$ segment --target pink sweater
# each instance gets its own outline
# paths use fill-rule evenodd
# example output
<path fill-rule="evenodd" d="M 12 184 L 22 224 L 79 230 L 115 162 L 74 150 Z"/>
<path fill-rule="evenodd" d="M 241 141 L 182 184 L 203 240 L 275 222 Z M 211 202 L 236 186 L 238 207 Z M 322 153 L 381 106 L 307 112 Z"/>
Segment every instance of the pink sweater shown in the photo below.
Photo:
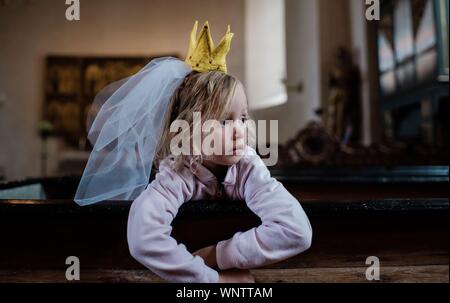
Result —
<path fill-rule="evenodd" d="M 237 164 L 230 166 L 223 183 L 223 193 L 228 199 L 245 201 L 250 209 L 261 218 L 262 225 L 244 232 L 238 232 L 232 238 L 219 242 L 216 247 L 217 262 L 219 269 L 224 270 L 233 268 L 250 269 L 278 262 L 296 255 L 308 249 L 311 245 L 312 231 L 309 221 L 299 202 L 278 181 L 271 177 L 269 171 L 261 159 L 252 148 L 248 147 L 245 155 Z M 170 165 L 173 161 L 173 157 L 168 157 L 160 163 L 159 171 L 154 179 L 132 204 L 129 215 L 127 236 L 131 255 L 138 261 L 160 277 L 170 282 L 193 283 L 218 282 L 218 272 L 206 265 L 201 257 L 192 255 L 183 244 L 179 244 L 170 236 L 172 229 L 171 224 L 177 213 L 180 206 L 187 201 L 216 199 L 220 194 L 216 177 L 205 166 L 199 165 L 194 173 L 187 166 L 177 173 Z"/>

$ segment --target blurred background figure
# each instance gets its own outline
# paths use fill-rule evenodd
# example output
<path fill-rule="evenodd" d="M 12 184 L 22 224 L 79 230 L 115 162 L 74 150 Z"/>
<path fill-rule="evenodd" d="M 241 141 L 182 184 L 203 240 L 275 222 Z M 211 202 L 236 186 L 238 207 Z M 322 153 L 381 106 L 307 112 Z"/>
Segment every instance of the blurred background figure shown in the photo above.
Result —
<path fill-rule="evenodd" d="M 341 46 L 337 51 L 334 64 L 331 69 L 329 79 L 330 94 L 328 100 L 328 104 L 324 123 L 330 134 L 345 144 L 352 142 L 359 142 L 361 138 L 360 134 L 361 126 L 361 82 L 359 69 L 353 62 L 352 56 L 350 52 Z"/>

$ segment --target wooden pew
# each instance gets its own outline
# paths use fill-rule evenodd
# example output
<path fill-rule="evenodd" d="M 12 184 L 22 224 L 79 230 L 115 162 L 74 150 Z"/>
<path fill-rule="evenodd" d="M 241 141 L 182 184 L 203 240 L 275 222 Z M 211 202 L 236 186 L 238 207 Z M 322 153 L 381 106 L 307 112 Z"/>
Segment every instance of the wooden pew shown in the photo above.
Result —
<path fill-rule="evenodd" d="M 442 184 L 448 183 L 448 175 L 416 178 L 412 182 L 398 177 L 397 189 L 392 184 L 393 180 L 380 182 L 368 177 L 351 181 L 342 177 L 319 180 L 311 173 L 307 176 L 283 174 L 284 178 L 275 174 L 299 199 L 310 219 L 314 231 L 312 246 L 307 252 L 273 265 L 253 270 L 258 282 L 365 282 L 366 258 L 370 256 L 378 256 L 381 268 L 381 282 L 449 282 L 448 263 L 448 193 Z M 0 199 L 0 282 L 65 282 L 66 258 L 70 256 L 79 256 L 81 268 L 81 282 L 164 282 L 135 261 L 129 254 L 126 238 L 126 226 L 130 202 L 118 202 L 110 201 L 87 207 L 79 207 L 66 195 L 73 195 L 77 182 L 77 178 L 40 179 L 47 199 Z M 230 237 L 235 233 L 259 225 L 260 221 L 246 206 L 244 202 L 226 201 L 198 201 L 185 203 L 173 223 L 173 235 L 176 240 L 184 243 L 191 252 Z M 17 187 L 34 184 L 31 179 L 24 182 L 0 186 L 0 191 Z M 365 187 L 366 191 L 354 188 L 359 185 Z M 392 186 L 392 191 L 385 190 Z"/>

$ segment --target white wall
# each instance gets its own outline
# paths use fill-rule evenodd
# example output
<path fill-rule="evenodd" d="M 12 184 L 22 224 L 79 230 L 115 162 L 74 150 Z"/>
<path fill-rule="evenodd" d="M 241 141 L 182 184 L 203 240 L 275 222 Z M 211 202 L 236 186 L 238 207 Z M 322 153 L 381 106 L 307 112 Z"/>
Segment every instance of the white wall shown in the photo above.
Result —
<path fill-rule="evenodd" d="M 303 83 L 303 91 L 299 93 L 292 90 L 289 91 L 287 104 L 254 112 L 253 116 L 257 119 L 279 119 L 280 136 L 278 142 L 282 144 L 291 139 L 309 122 L 318 118 L 314 113 L 316 109 L 327 106 L 329 93 L 328 80 L 330 65 L 334 63 L 337 48 L 343 46 L 350 50 L 358 51 L 359 55 L 357 63 L 361 69 L 363 80 L 363 123 L 362 127 L 363 143 L 369 144 L 378 139 L 374 135 L 379 127 L 378 108 L 376 89 L 376 83 L 373 74 L 376 66 L 373 67 L 375 46 L 368 43 L 367 26 L 364 17 L 364 2 L 360 0 L 286 0 L 287 77 L 289 86 L 295 86 L 299 83 Z"/>
<path fill-rule="evenodd" d="M 245 18 L 246 30 L 246 42 L 245 40 L 246 56 L 245 60 L 246 68 L 246 88 L 249 110 L 255 110 L 279 105 L 287 102 L 287 95 L 286 88 L 282 80 L 286 78 L 286 53 L 285 0 L 246 0 L 246 14 Z"/>
<path fill-rule="evenodd" d="M 255 111 L 252 116 L 256 119 L 279 120 L 279 143 L 284 143 L 291 138 L 310 121 L 316 117 L 314 112 L 320 105 L 320 46 L 319 1 L 315 0 L 286 0 L 286 21 L 287 77 L 289 86 L 295 86 L 302 82 L 304 88 L 302 92 L 288 91 L 288 102 L 279 106 L 262 110 Z"/>
<path fill-rule="evenodd" d="M 8 1 L 8 6 L 0 6 L 0 94 L 4 104 L 0 108 L 0 166 L 4 166 L 7 179 L 15 179 L 40 175 L 40 141 L 37 135 L 37 126 L 42 116 L 43 108 L 44 61 L 47 54 L 86 55 L 149 55 L 175 53 L 185 57 L 188 45 L 188 36 L 196 18 L 200 23 L 210 20 L 214 40 L 218 42 L 226 30 L 226 26 L 230 23 L 235 34 L 228 62 L 229 72 L 244 80 L 244 56 L 245 52 L 244 37 L 244 27 L 245 3 L 241 0 L 150 0 L 95 0 L 81 1 L 81 21 L 69 22 L 65 19 L 65 0 L 39 0 L 24 4 L 25 1 Z"/>

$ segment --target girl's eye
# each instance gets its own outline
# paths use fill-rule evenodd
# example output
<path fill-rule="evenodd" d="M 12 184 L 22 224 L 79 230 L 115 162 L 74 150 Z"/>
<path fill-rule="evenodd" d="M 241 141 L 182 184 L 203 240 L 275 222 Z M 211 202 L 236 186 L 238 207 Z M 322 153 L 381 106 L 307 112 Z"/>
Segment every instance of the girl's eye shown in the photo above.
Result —
<path fill-rule="evenodd" d="M 233 120 L 231 119 L 227 119 L 229 120 L 221 120 L 219 121 L 221 125 L 222 126 L 226 126 L 227 123 L 230 122 L 228 123 L 233 123 Z M 244 123 L 250 119 L 247 117 L 242 117 L 241 119 L 242 123 Z"/>

